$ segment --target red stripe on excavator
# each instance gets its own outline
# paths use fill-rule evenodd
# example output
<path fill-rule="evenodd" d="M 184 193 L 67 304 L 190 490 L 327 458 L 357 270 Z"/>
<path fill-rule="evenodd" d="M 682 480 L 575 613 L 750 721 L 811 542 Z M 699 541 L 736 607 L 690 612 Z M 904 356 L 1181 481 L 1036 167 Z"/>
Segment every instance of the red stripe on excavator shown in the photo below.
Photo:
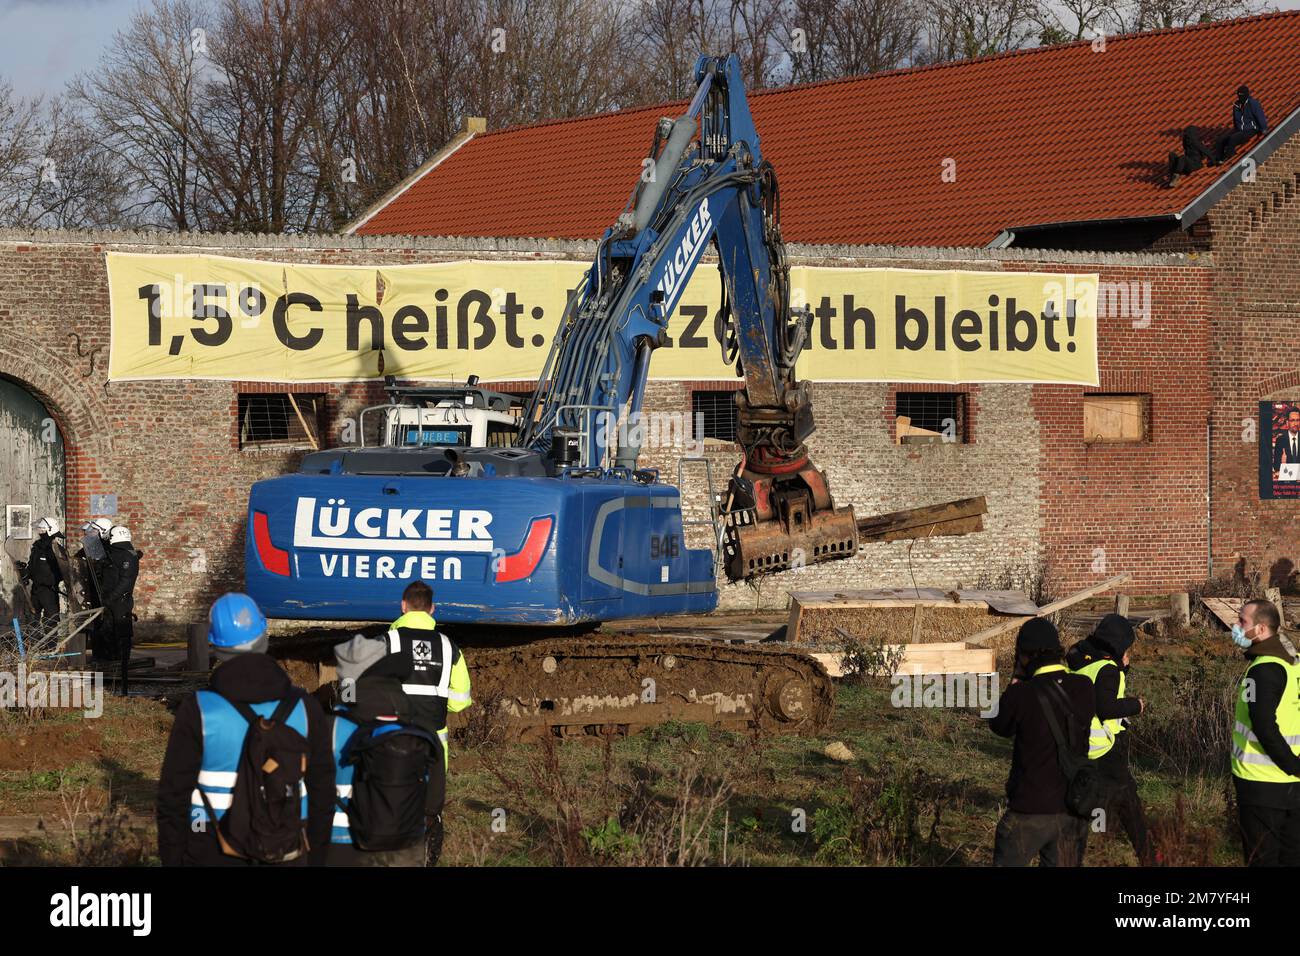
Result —
<path fill-rule="evenodd" d="M 272 573 L 283 576 L 289 576 L 289 553 L 273 544 L 270 537 L 268 516 L 261 512 L 254 512 L 254 533 L 256 549 L 262 564 Z"/>
<path fill-rule="evenodd" d="M 523 545 L 518 552 L 500 557 L 496 571 L 496 581 L 500 583 L 518 581 L 531 575 L 539 563 L 545 550 L 554 520 L 552 516 L 532 519 Z"/>

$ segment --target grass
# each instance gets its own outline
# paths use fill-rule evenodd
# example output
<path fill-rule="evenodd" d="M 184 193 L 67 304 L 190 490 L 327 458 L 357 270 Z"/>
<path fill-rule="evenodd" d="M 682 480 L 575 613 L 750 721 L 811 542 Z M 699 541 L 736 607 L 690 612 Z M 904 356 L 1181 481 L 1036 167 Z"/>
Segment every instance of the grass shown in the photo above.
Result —
<path fill-rule="evenodd" d="M 486 731 L 453 745 L 442 865 L 989 865 L 993 832 L 1003 804 L 1012 744 L 993 735 L 974 711 L 893 708 L 889 681 L 869 678 L 840 685 L 832 726 L 821 738 L 762 738 L 674 722 L 626 740 L 501 745 Z M 1145 697 L 1149 708 L 1133 725 L 1134 769 L 1164 863 L 1238 865 L 1226 759 L 1227 699 L 1243 665 L 1221 632 L 1195 628 L 1138 642 L 1128 694 Z M 6 851 L 6 859 L 49 863 L 152 862 L 152 833 L 140 836 L 125 825 L 125 813 L 148 823 L 170 717 L 158 702 L 110 698 L 94 732 L 96 757 L 0 771 L 0 816 L 34 814 L 46 820 L 46 832 Z M 1103 833 L 1089 839 L 1088 865 L 1134 865 L 1136 859 L 1123 836 Z M 848 746 L 854 759 L 840 763 L 822 753 L 835 740 Z M 56 714 L 60 732 L 78 732 L 80 717 Z"/>

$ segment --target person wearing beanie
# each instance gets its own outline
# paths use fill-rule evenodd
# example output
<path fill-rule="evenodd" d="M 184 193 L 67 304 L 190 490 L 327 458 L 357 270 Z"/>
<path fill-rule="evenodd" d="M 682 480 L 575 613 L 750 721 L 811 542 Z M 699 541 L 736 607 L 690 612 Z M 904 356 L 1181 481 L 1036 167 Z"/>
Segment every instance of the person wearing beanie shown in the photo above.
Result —
<path fill-rule="evenodd" d="M 1063 650 L 1056 627 L 1045 618 L 1034 618 L 1023 624 L 1017 636 L 1015 665 L 1011 684 L 1000 697 L 997 714 L 988 721 L 995 735 L 1014 738 L 1010 771 L 1006 786 L 1008 806 L 995 831 L 993 862 L 995 866 L 1027 866 L 1035 856 L 1042 866 L 1071 866 L 1079 864 L 1082 820 L 1068 812 L 1065 800 L 1068 781 L 1061 769 L 1055 737 L 1043 707 L 1050 707 L 1070 746 L 1081 757 L 1086 753 L 1089 724 L 1093 716 L 1093 689 L 1087 678 L 1069 673 L 1063 661 Z"/>
<path fill-rule="evenodd" d="M 307 739 L 306 767 L 301 779 L 305 789 L 305 834 L 308 851 L 291 861 L 274 865 L 323 865 L 329 842 L 335 791 L 329 722 L 318 701 L 294 685 L 279 663 L 266 654 L 268 621 L 248 595 L 232 593 L 217 599 L 209 613 L 209 641 L 218 663 L 207 688 L 186 696 L 177 709 L 159 777 L 157 804 L 158 853 L 163 866 L 195 865 L 224 866 L 256 865 L 251 860 L 224 853 L 213 816 L 220 820 L 232 803 L 233 790 L 251 714 L 270 719 L 283 704 L 284 723 Z"/>
<path fill-rule="evenodd" d="M 1232 632 L 1232 641 L 1240 647 L 1249 663 L 1235 694 L 1230 766 L 1236 793 L 1245 864 L 1249 866 L 1300 866 L 1300 707 L 1295 706 L 1300 694 L 1300 666 L 1279 637 L 1280 613 L 1270 601 L 1254 600 L 1244 603 Z"/>
<path fill-rule="evenodd" d="M 1135 630 L 1125 616 L 1113 613 L 1103 617 L 1092 634 L 1072 647 L 1066 660 L 1072 672 L 1086 677 L 1093 683 L 1095 714 L 1090 727 L 1089 754 L 1106 783 L 1107 802 L 1102 816 L 1083 831 L 1084 851 L 1089 828 L 1107 829 L 1112 821 L 1119 821 L 1142 865 L 1154 865 L 1154 853 L 1144 813 L 1130 765 L 1130 736 L 1127 732 L 1128 720 L 1142 714 L 1146 705 L 1142 699 L 1125 697 L 1130 661 L 1130 649 L 1136 638 Z"/>
<path fill-rule="evenodd" d="M 1268 134 L 1268 124 L 1259 100 L 1252 96 L 1248 87 L 1243 84 L 1236 90 L 1236 99 L 1232 107 L 1233 129 L 1219 138 L 1216 144 L 1214 165 L 1225 162 L 1236 150 L 1239 146 L 1257 136 L 1262 137 Z"/>

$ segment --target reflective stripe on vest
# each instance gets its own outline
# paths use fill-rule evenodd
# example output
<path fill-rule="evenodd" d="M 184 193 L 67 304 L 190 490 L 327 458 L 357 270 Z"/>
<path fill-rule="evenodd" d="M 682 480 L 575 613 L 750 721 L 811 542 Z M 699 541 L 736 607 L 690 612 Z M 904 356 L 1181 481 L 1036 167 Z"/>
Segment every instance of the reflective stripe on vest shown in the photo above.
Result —
<path fill-rule="evenodd" d="M 208 816 L 203 798 L 207 796 L 218 821 L 231 806 L 239 762 L 249 725 L 235 706 L 214 691 L 203 690 L 195 694 L 199 709 L 203 739 L 201 765 L 196 788 L 191 793 L 191 820 L 206 820 Z M 285 723 L 304 737 L 308 735 L 306 709 L 302 700 L 298 700 Z M 250 708 L 259 716 L 270 717 L 281 701 L 274 700 L 249 704 Z M 300 782 L 302 820 L 307 818 L 307 793 L 304 780 Z"/>
<path fill-rule="evenodd" d="M 1300 778 L 1290 775 L 1277 766 L 1264 750 L 1253 730 L 1249 712 L 1250 701 L 1246 699 L 1250 671 L 1259 664 L 1272 663 L 1282 666 L 1286 674 L 1286 684 L 1276 712 L 1276 720 L 1279 731 L 1293 753 L 1300 755 L 1300 666 L 1289 664 L 1283 659 L 1266 655 L 1254 659 L 1246 671 L 1239 686 L 1235 706 L 1231 771 L 1233 775 L 1246 780 L 1277 783 L 1300 782 Z"/>
<path fill-rule="evenodd" d="M 452 697 L 449 687 L 453 662 L 450 641 L 445 635 L 439 634 L 441 649 L 441 659 L 442 663 L 438 684 L 410 683 L 401 685 L 403 691 L 412 696 L 434 696 L 444 698 Z M 396 630 L 391 630 L 389 634 L 390 646 L 394 641 L 399 640 Z M 456 699 L 464 699 L 464 694 L 457 694 Z"/>
<path fill-rule="evenodd" d="M 1111 750 L 1119 733 L 1125 729 L 1121 718 L 1111 718 L 1104 721 L 1094 714 L 1090 727 L 1089 740 L 1089 759 L 1097 759 Z M 1088 677 L 1094 685 L 1102 668 L 1108 665 L 1119 667 L 1114 660 L 1102 658 L 1072 672 Z M 1118 700 L 1124 697 L 1126 686 L 1126 676 L 1121 668 L 1119 679 Z"/>
<path fill-rule="evenodd" d="M 342 764 L 342 752 L 359 725 L 339 715 L 335 715 L 332 722 L 331 735 L 331 743 L 336 771 L 335 780 L 336 800 L 330 842 L 338 844 L 351 844 L 351 839 L 346 809 L 352 793 L 353 766 Z"/>

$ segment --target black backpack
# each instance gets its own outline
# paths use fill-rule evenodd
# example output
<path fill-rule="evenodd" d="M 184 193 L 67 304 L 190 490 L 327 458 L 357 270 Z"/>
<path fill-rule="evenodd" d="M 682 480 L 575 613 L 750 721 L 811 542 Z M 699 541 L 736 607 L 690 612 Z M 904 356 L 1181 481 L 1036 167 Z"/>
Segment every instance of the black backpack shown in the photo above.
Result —
<path fill-rule="evenodd" d="M 223 854 L 265 863 L 284 863 L 298 858 L 307 851 L 306 821 L 302 812 L 303 789 L 309 749 L 307 738 L 285 723 L 299 701 L 297 696 L 280 701 L 270 718 L 259 717 L 246 702 L 229 701 L 248 723 L 229 809 L 215 826 Z M 217 819 L 207 795 L 199 790 L 210 819 Z"/>
<path fill-rule="evenodd" d="M 367 723 L 357 728 L 342 754 L 342 763 L 353 766 L 352 792 L 346 807 L 352 841 L 357 848 L 372 852 L 405 849 L 419 841 L 426 833 L 425 808 L 430 765 L 434 759 L 441 759 L 437 738 L 420 728 L 403 724 Z"/>
<path fill-rule="evenodd" d="M 1077 754 L 1070 749 L 1054 710 L 1041 692 L 1037 696 L 1056 743 L 1060 769 L 1067 782 L 1065 801 L 1067 808 L 1074 816 L 1090 818 L 1095 809 L 1105 806 L 1107 794 L 1105 783 L 1095 762 L 1084 755 Z M 1058 684 L 1048 681 L 1048 693 L 1054 692 L 1062 702 L 1068 714 L 1073 710 L 1072 703 Z"/>

